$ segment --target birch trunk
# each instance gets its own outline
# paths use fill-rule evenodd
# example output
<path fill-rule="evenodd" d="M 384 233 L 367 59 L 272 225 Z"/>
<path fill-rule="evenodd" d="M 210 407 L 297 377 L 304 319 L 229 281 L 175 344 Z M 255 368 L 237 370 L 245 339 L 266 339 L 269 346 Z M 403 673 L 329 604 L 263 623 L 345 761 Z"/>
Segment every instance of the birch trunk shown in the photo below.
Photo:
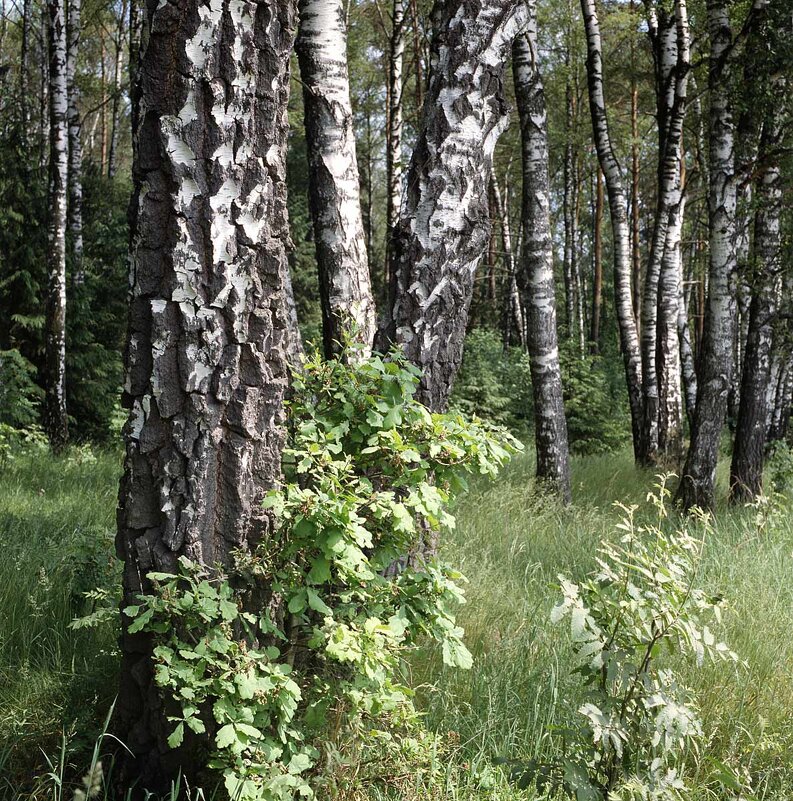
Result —
<path fill-rule="evenodd" d="M 404 86 L 403 69 L 405 42 L 405 0 L 394 0 L 392 12 L 392 28 L 389 57 L 389 93 L 386 153 L 387 201 L 386 264 L 385 281 L 388 286 L 392 267 L 394 234 L 398 221 L 402 195 L 402 181 L 403 173 L 402 162 L 403 98 Z"/>
<path fill-rule="evenodd" d="M 506 299 L 504 303 L 505 312 L 502 326 L 504 347 L 508 346 L 511 340 L 510 331 L 512 324 L 517 332 L 520 346 L 525 349 L 526 345 L 524 316 L 517 279 L 517 273 L 511 233 L 511 226 L 509 216 L 509 194 L 504 201 L 495 171 L 491 169 L 491 191 L 493 196 L 496 215 L 500 222 L 502 237 L 502 245 L 507 272 L 505 283 L 506 289 Z"/>
<path fill-rule="evenodd" d="M 72 278 L 73 285 L 79 286 L 84 283 L 85 276 L 83 267 L 82 194 L 82 148 L 81 133 L 82 123 L 79 106 L 79 92 L 75 77 L 81 33 L 81 0 L 68 0 L 67 49 L 68 135 L 69 152 L 68 159 L 68 227 Z"/>
<path fill-rule="evenodd" d="M 48 279 L 45 324 L 45 429 L 53 451 L 60 452 L 68 441 L 68 421 L 66 403 L 66 252 L 68 153 L 67 46 L 66 20 L 64 0 L 48 0 L 49 34 L 50 163 L 49 178 Z"/>
<path fill-rule="evenodd" d="M 679 345 L 680 349 L 681 374 L 684 393 L 686 415 L 690 429 L 692 428 L 695 416 L 697 391 L 697 376 L 689 322 L 689 315 L 684 284 L 683 264 L 681 258 L 680 265 L 679 296 L 678 305 L 678 317 L 677 321 Z"/>
<path fill-rule="evenodd" d="M 433 410 L 445 410 L 460 363 L 476 269 L 486 248 L 489 234 L 488 185 L 495 144 L 508 123 L 503 93 L 504 68 L 513 40 L 526 24 L 526 8 L 516 0 L 450 0 L 435 7 L 432 66 L 421 126 L 406 181 L 406 192 L 395 242 L 395 269 L 391 288 L 392 312 L 385 336 L 400 345 L 409 359 L 423 370 L 417 398 Z"/>
<path fill-rule="evenodd" d="M 299 0 L 300 27 L 296 46 L 304 92 L 305 124 L 309 165 L 309 196 L 314 228 L 322 309 L 324 350 L 328 358 L 339 356 L 347 338 L 363 348 L 365 356 L 371 349 L 375 331 L 375 308 L 371 287 L 360 199 L 359 180 L 348 74 L 344 9 L 341 0 Z"/>
<path fill-rule="evenodd" d="M 644 279 L 641 330 L 643 408 L 644 412 L 640 461 L 650 466 L 658 460 L 661 415 L 660 383 L 670 390 L 670 380 L 679 382 L 679 370 L 673 366 L 678 357 L 676 310 L 673 325 L 671 319 L 672 309 L 677 303 L 675 252 L 679 246 L 680 231 L 672 232 L 678 243 L 668 241 L 671 228 L 676 224 L 680 199 L 681 142 L 687 95 L 687 76 L 689 68 L 689 27 L 685 0 L 676 0 L 673 14 L 649 4 L 648 25 L 655 63 L 657 113 L 659 134 L 658 194 L 651 244 Z M 667 316 L 664 326 L 664 334 L 675 342 L 660 343 L 659 338 L 659 293 L 662 279 L 666 288 L 664 303 Z M 658 361 L 659 348 L 663 349 L 666 356 L 663 367 L 674 370 L 671 376 L 661 376 Z M 664 420 L 664 427 L 670 443 L 677 438 L 673 433 L 678 421 Z M 671 413 L 671 401 L 663 410 L 664 414 Z M 662 278 L 665 269 L 668 274 Z"/>
<path fill-rule="evenodd" d="M 763 128 L 760 145 L 760 162 L 764 164 L 764 171 L 757 183 L 753 266 L 751 288 L 752 292 L 742 378 L 738 419 L 730 475 L 730 495 L 732 501 L 742 503 L 754 500 L 762 491 L 769 404 L 774 398 L 769 396 L 773 334 L 773 320 L 777 303 L 777 282 L 781 269 L 782 252 L 781 247 L 782 178 L 778 157 L 774 155 L 780 144 L 781 116 L 779 112 L 784 89 L 781 81 L 774 81 L 776 100 L 771 102 Z"/>
<path fill-rule="evenodd" d="M 281 0 L 185 2 L 177 5 L 148 0 L 143 28 L 131 243 L 131 291 L 124 402 L 131 412 L 125 429 L 126 456 L 119 500 L 117 550 L 123 562 L 123 606 L 148 589 L 148 571 L 174 572 L 180 555 L 207 566 L 227 565 L 234 548 L 249 548 L 268 535 L 271 523 L 260 503 L 265 491 L 278 482 L 283 435 L 283 398 L 287 383 L 285 285 L 289 239 L 285 183 L 289 60 L 295 16 L 294 3 Z M 135 780 L 136 793 L 166 792 L 179 770 L 187 780 L 199 766 L 202 743 L 192 739 L 177 751 L 167 748 L 166 737 L 173 728 L 153 681 L 150 637 L 124 630 L 122 637 L 122 678 L 116 709 L 118 734 L 133 756 L 125 756 L 120 782 Z"/>
<path fill-rule="evenodd" d="M 21 32 L 19 78 L 18 83 L 20 118 L 23 135 L 27 141 L 29 121 L 30 117 L 29 108 L 29 85 L 28 66 L 30 49 L 31 31 L 32 0 L 23 0 L 21 20 Z"/>
<path fill-rule="evenodd" d="M 528 344 L 534 401 L 534 419 L 538 480 L 552 489 L 565 504 L 570 503 L 571 497 L 567 428 L 565 416 L 557 334 L 555 292 L 553 269 L 553 247 L 550 217 L 550 197 L 546 107 L 543 84 L 536 59 L 537 43 L 536 0 L 527 0 L 529 19 L 526 34 L 516 37 L 512 52 L 516 99 L 521 123 L 523 168 L 523 189 L 522 220 L 524 233 L 521 275 L 526 300 Z"/>
<path fill-rule="evenodd" d="M 727 3 L 723 0 L 708 0 L 707 8 L 710 43 L 709 93 L 710 99 L 709 124 L 709 257 L 707 306 L 705 315 L 696 414 L 688 453 L 677 497 L 686 509 L 696 506 L 706 509 L 713 508 L 715 480 L 720 438 L 724 423 L 733 366 L 732 348 L 735 311 L 736 234 L 735 219 L 737 198 L 734 161 L 734 125 L 732 108 L 729 53 L 733 40 Z"/>
<path fill-rule="evenodd" d="M 642 392 L 642 367 L 638 333 L 632 305 L 630 240 L 627 207 L 627 199 L 622 176 L 610 137 L 604 96 L 602 42 L 595 0 L 581 0 L 587 40 L 587 66 L 589 99 L 595 143 L 599 161 L 606 185 L 613 236 L 615 306 L 619 329 L 630 406 L 635 457 L 639 459 L 643 417 Z"/>
<path fill-rule="evenodd" d="M 604 205 L 604 194 L 602 172 L 597 165 L 595 183 L 594 235 L 593 250 L 593 293 L 590 335 L 591 350 L 595 354 L 600 353 L 600 338 L 603 276 L 602 267 L 602 225 Z"/>
<path fill-rule="evenodd" d="M 115 53 L 113 73 L 113 91 L 111 121 L 108 155 L 108 178 L 114 178 L 117 168 L 121 102 L 121 78 L 122 74 L 123 46 L 127 16 L 127 5 L 125 0 L 121 7 L 115 41 Z"/>

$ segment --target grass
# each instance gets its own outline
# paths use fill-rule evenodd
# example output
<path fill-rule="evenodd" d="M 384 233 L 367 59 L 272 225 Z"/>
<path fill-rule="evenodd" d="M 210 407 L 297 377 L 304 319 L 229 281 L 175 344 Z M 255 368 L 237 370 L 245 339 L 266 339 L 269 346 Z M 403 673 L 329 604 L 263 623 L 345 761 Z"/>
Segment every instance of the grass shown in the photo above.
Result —
<path fill-rule="evenodd" d="M 468 603 L 459 614 L 476 661 L 468 672 L 445 670 L 434 652 L 418 653 L 407 668 L 429 725 L 454 744 L 452 758 L 440 760 L 433 777 L 418 776 L 405 780 L 398 792 L 372 791 L 370 798 L 388 796 L 432 801 L 480 798 L 505 801 L 532 796 L 509 786 L 492 766 L 495 758 L 523 760 L 553 752 L 559 745 L 549 731 L 574 719 L 580 700 L 565 632 L 548 624 L 549 613 L 556 600 L 555 579 L 560 572 L 576 578 L 590 571 L 599 539 L 612 536 L 619 515 L 612 502 L 641 503 L 654 478 L 637 472 L 628 453 L 574 460 L 575 506 L 567 511 L 536 495 L 530 456 L 519 457 L 495 484 L 477 483 L 457 507 L 458 526 L 445 540 L 446 557 L 468 576 Z M 91 750 L 115 694 L 117 653 L 113 625 L 77 631 L 68 628 L 72 617 L 90 611 L 81 593 L 97 585 L 116 582 L 112 541 L 119 455 L 77 451 L 56 460 L 43 453 L 22 455 L 2 468 L 0 487 L 0 703 L 0 799 L 72 799 L 48 774 L 70 765 L 84 773 L 91 761 Z M 756 510 L 719 510 L 717 525 L 705 546 L 700 583 L 726 596 L 730 604 L 721 635 L 746 663 L 740 667 L 680 668 L 700 701 L 707 740 L 699 754 L 690 754 L 689 778 L 693 800 L 737 798 L 713 780 L 712 757 L 744 770 L 758 800 L 781 801 L 793 798 L 793 585 L 793 524 L 781 513 L 758 527 Z"/>

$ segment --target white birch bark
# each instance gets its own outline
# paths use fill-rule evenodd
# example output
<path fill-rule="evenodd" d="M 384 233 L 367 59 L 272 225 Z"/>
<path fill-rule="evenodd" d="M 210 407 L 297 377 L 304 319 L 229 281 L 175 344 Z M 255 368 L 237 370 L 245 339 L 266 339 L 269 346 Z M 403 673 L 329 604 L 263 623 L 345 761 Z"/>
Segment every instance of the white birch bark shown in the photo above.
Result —
<path fill-rule="evenodd" d="M 675 0 L 673 13 L 648 1 L 648 27 L 654 54 L 659 137 L 658 190 L 651 245 L 644 277 L 641 330 L 643 409 L 644 413 L 640 461 L 646 464 L 654 464 L 658 458 L 661 417 L 669 413 L 675 418 L 671 396 L 679 393 L 679 369 L 674 366 L 678 357 L 676 311 L 674 326 L 672 322 L 672 307 L 676 306 L 678 293 L 674 287 L 678 270 L 675 254 L 679 246 L 679 231 L 671 233 L 678 243 L 668 241 L 670 231 L 677 223 L 680 198 L 681 140 L 687 100 L 687 85 L 690 56 L 688 15 L 685 0 Z M 675 342 L 659 342 L 660 285 L 663 279 L 666 289 L 664 303 L 667 319 L 663 325 L 666 336 Z M 663 420 L 667 445 L 672 445 L 676 439 L 677 419 Z M 659 348 L 664 350 L 665 358 L 663 368 L 673 370 L 669 376 L 660 375 L 658 360 Z M 665 386 L 667 397 L 662 409 L 660 394 L 660 384 Z M 661 278 L 665 268 L 668 274 Z"/>
<path fill-rule="evenodd" d="M 496 214 L 499 220 L 502 234 L 502 247 L 507 270 L 506 285 L 506 312 L 504 324 L 504 342 L 506 347 L 510 340 L 509 332 L 512 323 L 517 332 L 519 343 L 522 348 L 526 347 L 524 314 L 517 279 L 517 272 L 513 247 L 509 214 L 509 194 L 504 198 L 494 169 L 491 169 L 491 186 Z"/>
<path fill-rule="evenodd" d="M 289 233 L 286 205 L 286 142 L 288 131 L 289 64 L 296 16 L 294 3 L 283 0 L 191 0 L 179 4 L 148 2 L 143 19 L 134 195 L 131 207 L 130 308 L 123 401 L 130 412 L 125 431 L 125 467 L 119 495 L 117 550 L 123 562 L 124 603 L 151 589 L 146 576 L 151 571 L 174 572 L 181 555 L 214 569 L 229 564 L 234 548 L 250 549 L 270 533 L 272 522 L 261 504 L 264 493 L 278 482 L 284 431 L 283 397 L 287 387 L 286 342 L 288 326 L 284 294 Z M 126 747 L 113 775 L 122 785 L 166 795 L 177 773 L 194 784 L 207 750 L 205 740 L 188 738 L 181 749 L 169 749 L 165 738 L 173 730 L 153 683 L 150 637 L 125 630 L 130 620 L 123 618 L 121 683 L 116 710 L 116 728 Z"/>
<path fill-rule="evenodd" d="M 122 66 L 124 49 L 125 31 L 127 19 L 127 0 L 122 0 L 114 43 L 115 53 L 113 71 L 113 91 L 111 121 L 110 135 L 108 153 L 108 177 L 113 179 L 117 170 L 121 101 Z"/>
<path fill-rule="evenodd" d="M 305 125 L 308 149 L 310 197 L 321 291 L 324 349 L 328 357 L 338 356 L 347 337 L 362 348 L 364 357 L 371 349 L 375 331 L 375 309 L 371 286 L 360 200 L 359 181 L 348 74 L 344 10 L 341 0 L 299 0 L 300 26 L 296 46 L 304 92 Z"/>
<path fill-rule="evenodd" d="M 409 359 L 423 370 L 417 398 L 434 410 L 445 409 L 460 362 L 476 268 L 486 250 L 490 229 L 488 211 L 488 185 L 495 145 L 508 122 L 503 94 L 504 67 L 514 38 L 526 25 L 526 8 L 516 0 L 452 0 L 436 5 L 430 77 L 421 126 L 406 181 L 406 192 L 395 242 L 395 268 L 391 286 L 392 310 L 385 336 L 400 345 Z"/>
<path fill-rule="evenodd" d="M 589 99 L 596 150 L 606 185 L 612 229 L 615 303 L 631 414 L 635 458 L 640 459 L 643 419 L 642 386 L 642 361 L 637 326 L 632 304 L 631 281 L 631 255 L 626 193 L 621 170 L 614 151 L 610 136 L 604 96 L 602 42 L 595 0 L 580 0 L 587 38 L 587 66 Z"/>
<path fill-rule="evenodd" d="M 685 508 L 698 507 L 709 509 L 714 505 L 715 478 L 720 438 L 724 423 L 733 367 L 733 338 L 735 310 L 736 235 L 735 224 L 737 197 L 734 148 L 735 144 L 732 102 L 730 49 L 733 41 L 728 4 L 725 0 L 708 0 L 707 10 L 710 44 L 709 95 L 709 244 L 708 295 L 700 367 L 696 415 L 688 453 L 677 495 Z"/>
<path fill-rule="evenodd" d="M 68 0 L 67 49 L 68 135 L 68 227 L 70 256 L 73 284 L 78 286 L 84 283 L 85 276 L 83 267 L 82 182 L 82 142 L 81 137 L 82 121 L 79 106 L 79 89 L 76 82 L 76 70 L 81 34 L 81 0 Z"/>
<path fill-rule="evenodd" d="M 528 344 L 534 401 L 534 421 L 538 479 L 552 489 L 564 503 L 571 503 L 571 493 L 567 429 L 564 406 L 558 343 L 550 207 L 550 189 L 547 132 L 547 115 L 543 85 L 537 61 L 537 35 L 536 0 L 526 0 L 529 16 L 526 34 L 517 37 L 513 46 L 513 70 L 516 97 L 521 124 L 523 168 L 523 245 L 521 275 L 526 300 Z"/>
<path fill-rule="evenodd" d="M 778 284 L 782 267 L 781 219 L 783 190 L 781 169 L 777 152 L 781 143 L 781 112 L 784 84 L 783 80 L 771 80 L 772 94 L 780 99 L 770 102 L 760 140 L 759 158 L 764 170 L 757 183 L 753 268 L 751 274 L 751 297 L 738 418 L 730 475 L 730 494 L 733 501 L 743 503 L 754 500 L 763 491 L 763 472 L 769 407 L 773 405 L 773 397 L 769 397 L 769 387 L 775 386 L 771 379 L 773 320 L 778 304 Z"/>
<path fill-rule="evenodd" d="M 404 78 L 403 74 L 406 24 L 406 0 L 393 0 L 392 17 L 392 30 L 390 43 L 389 68 L 388 118 L 386 152 L 387 192 L 387 233 L 386 264 L 386 286 L 389 281 L 392 268 L 391 261 L 393 257 L 393 237 L 398 222 L 403 190 L 402 141 L 403 131 L 403 106 Z"/>
<path fill-rule="evenodd" d="M 48 277 L 45 323 L 45 429 L 54 452 L 61 451 L 68 439 L 68 422 L 66 406 L 66 237 L 67 215 L 68 148 L 67 44 L 65 0 L 47 0 L 49 42 L 49 132 L 50 154 L 49 184 Z"/>

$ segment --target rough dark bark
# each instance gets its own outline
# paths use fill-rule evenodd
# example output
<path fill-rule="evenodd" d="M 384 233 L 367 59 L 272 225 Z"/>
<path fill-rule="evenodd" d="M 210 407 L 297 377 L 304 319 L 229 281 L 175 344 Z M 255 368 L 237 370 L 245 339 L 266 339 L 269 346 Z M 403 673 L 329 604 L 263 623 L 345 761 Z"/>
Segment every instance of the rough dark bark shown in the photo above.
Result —
<path fill-rule="evenodd" d="M 300 28 L 296 45 L 303 87 L 305 123 L 309 164 L 309 196 L 315 236 L 323 321 L 323 338 L 325 354 L 329 358 L 339 355 L 347 337 L 369 352 L 375 335 L 375 310 L 371 286 L 360 200 L 359 181 L 349 84 L 346 47 L 347 38 L 342 0 L 299 0 Z"/>
<path fill-rule="evenodd" d="M 552 489 L 564 503 L 571 503 L 571 493 L 567 429 L 564 406 L 557 333 L 555 291 L 553 268 L 553 247 L 550 216 L 550 190 L 547 133 L 547 115 L 543 84 L 536 59 L 537 43 L 536 0 L 527 0 L 529 18 L 526 34 L 516 37 L 512 52 L 516 100 L 521 123 L 523 176 L 522 223 L 524 233 L 521 272 L 521 281 L 526 301 L 528 345 L 534 402 L 534 422 L 538 479 Z"/>
<path fill-rule="evenodd" d="M 635 458 L 640 459 L 643 417 L 642 388 L 642 365 L 636 321 L 633 310 L 631 286 L 632 269 L 626 193 L 620 168 L 610 139 L 603 84 L 603 62 L 601 34 L 594 0 L 581 0 L 587 40 L 587 66 L 589 99 L 596 150 L 606 185 L 613 236 L 615 308 L 618 322 L 631 415 L 634 450 Z"/>
<path fill-rule="evenodd" d="M 709 96 L 709 245 L 708 296 L 705 316 L 696 412 L 688 453 L 677 495 L 684 508 L 699 507 L 710 510 L 714 503 L 715 478 L 721 433 L 724 423 L 733 367 L 732 343 L 735 312 L 735 294 L 736 246 L 735 218 L 737 197 L 734 157 L 734 124 L 732 108 L 729 53 L 733 40 L 727 3 L 723 0 L 707 0 L 710 43 Z"/>
<path fill-rule="evenodd" d="M 123 562 L 123 605 L 150 587 L 145 575 L 151 570 L 173 572 L 181 555 L 206 565 L 226 565 L 234 548 L 248 548 L 267 536 L 271 522 L 258 501 L 278 481 L 283 437 L 283 397 L 287 382 L 286 353 L 288 324 L 284 294 L 289 238 L 285 186 L 289 55 L 292 49 L 295 12 L 293 2 L 262 0 L 208 5 L 191 0 L 169 3 L 147 0 L 140 68 L 140 122 L 134 169 L 130 309 L 124 402 L 131 412 L 125 429 L 126 456 L 119 497 L 117 551 Z M 167 749 L 168 724 L 153 680 L 149 637 L 124 631 L 122 638 L 122 676 L 116 711 L 116 730 L 134 757 L 125 757 L 120 781 L 137 779 L 136 792 L 164 790 L 181 767 L 183 775 L 197 768 L 186 753 Z"/>
<path fill-rule="evenodd" d="M 68 441 L 68 421 L 66 403 L 66 253 L 68 154 L 67 44 L 65 0 L 48 0 L 50 133 L 49 206 L 48 251 L 47 259 L 48 275 L 45 320 L 45 429 L 52 449 L 56 452 L 61 451 Z"/>
<path fill-rule="evenodd" d="M 385 338 L 400 345 L 408 358 L 423 370 L 417 398 L 433 410 L 445 409 L 461 359 L 475 272 L 486 246 L 490 230 L 487 193 L 494 146 L 508 122 L 503 94 L 504 67 L 515 35 L 525 27 L 526 8 L 516 0 L 448 0 L 435 6 L 432 66 L 421 127 L 406 179 L 406 192 L 395 242 L 395 267 L 391 288 L 391 318 L 386 327 Z"/>
<path fill-rule="evenodd" d="M 733 502 L 749 502 L 762 493 L 769 403 L 773 403 L 773 396 L 769 397 L 773 335 L 773 319 L 777 304 L 777 285 L 782 261 L 780 219 L 782 210 L 782 177 L 777 153 L 781 139 L 781 108 L 784 88 L 781 81 L 775 84 L 777 99 L 770 104 L 763 127 L 758 155 L 764 171 L 757 181 L 754 238 L 754 253 L 750 283 L 752 296 L 749 312 L 748 328 L 741 384 L 740 403 L 730 475 L 730 497 Z"/>
<path fill-rule="evenodd" d="M 81 285 L 84 281 L 83 257 L 82 192 L 82 144 L 81 135 L 82 121 L 79 106 L 79 90 L 75 79 L 77 62 L 81 33 L 81 0 L 68 0 L 67 48 L 68 135 L 69 150 L 68 163 L 68 220 L 69 248 L 73 285 Z"/>

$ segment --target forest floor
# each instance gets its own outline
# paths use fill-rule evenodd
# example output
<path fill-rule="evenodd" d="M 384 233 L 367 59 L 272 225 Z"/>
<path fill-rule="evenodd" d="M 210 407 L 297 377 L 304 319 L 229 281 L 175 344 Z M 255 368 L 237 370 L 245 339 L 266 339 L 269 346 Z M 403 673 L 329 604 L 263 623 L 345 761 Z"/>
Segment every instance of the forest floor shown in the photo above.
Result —
<path fill-rule="evenodd" d="M 550 625 L 548 614 L 558 599 L 557 574 L 579 579 L 592 568 L 599 540 L 616 535 L 620 515 L 613 501 L 642 504 L 655 479 L 651 474 L 638 474 L 628 453 L 574 459 L 575 506 L 567 511 L 539 497 L 533 489 L 531 457 L 516 458 L 496 483 L 477 482 L 457 507 L 458 525 L 446 538 L 445 557 L 466 574 L 468 603 L 458 614 L 475 660 L 470 672 L 443 668 L 437 653 L 416 653 L 407 669 L 428 723 L 453 747 L 430 772 L 400 779 L 397 793 L 372 789 L 354 798 L 449 799 L 489 798 L 497 801 L 535 796 L 511 786 L 493 760 L 529 761 L 559 749 L 559 732 L 574 720 L 581 698 L 565 627 Z M 68 626 L 77 614 L 86 614 L 85 591 L 116 585 L 113 534 L 120 457 L 117 453 L 80 449 L 56 460 L 45 453 L 21 455 L 0 468 L 0 799 L 72 799 L 65 778 L 90 760 L 91 749 L 115 695 L 117 660 L 112 596 L 92 602 L 108 609 L 96 627 L 74 630 Z M 703 716 L 705 746 L 688 756 L 687 777 L 693 799 L 738 799 L 719 776 L 721 762 L 746 775 L 742 798 L 781 801 L 793 798 L 793 518 L 783 510 L 718 510 L 717 522 L 705 545 L 699 584 L 727 598 L 727 611 L 719 635 L 740 655 L 742 665 L 679 666 L 681 677 L 695 691 Z"/>

